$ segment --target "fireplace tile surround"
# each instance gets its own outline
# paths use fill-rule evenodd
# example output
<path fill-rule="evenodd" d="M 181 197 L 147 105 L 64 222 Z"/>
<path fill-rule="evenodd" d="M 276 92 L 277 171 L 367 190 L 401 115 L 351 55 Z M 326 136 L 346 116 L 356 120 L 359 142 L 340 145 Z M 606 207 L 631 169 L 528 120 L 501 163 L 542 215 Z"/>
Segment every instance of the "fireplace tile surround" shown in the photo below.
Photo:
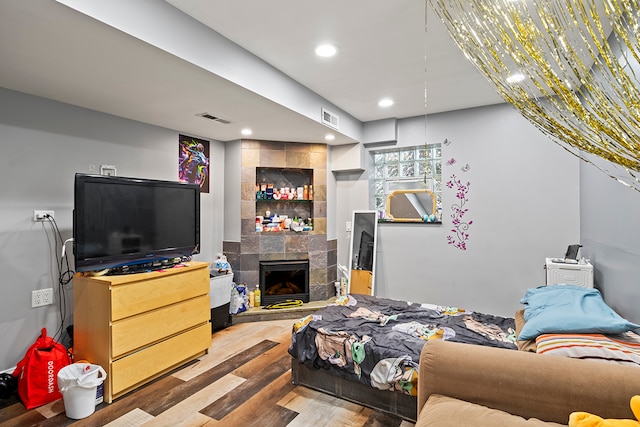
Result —
<path fill-rule="evenodd" d="M 223 241 L 223 250 L 233 269 L 235 283 L 246 283 L 251 290 L 259 284 L 259 262 L 267 260 L 309 260 L 309 301 L 326 300 L 335 294 L 334 283 L 337 279 L 337 243 L 335 239 L 327 240 L 326 227 L 326 204 L 327 148 L 325 144 L 316 144 L 268 141 L 242 140 L 241 153 L 241 204 L 240 209 L 241 219 L 240 242 L 230 241 Z M 257 167 L 278 168 L 294 168 L 313 169 L 313 185 L 314 189 L 313 208 L 313 230 L 305 232 L 284 231 L 280 232 L 255 232 L 256 208 L 255 182 Z"/>

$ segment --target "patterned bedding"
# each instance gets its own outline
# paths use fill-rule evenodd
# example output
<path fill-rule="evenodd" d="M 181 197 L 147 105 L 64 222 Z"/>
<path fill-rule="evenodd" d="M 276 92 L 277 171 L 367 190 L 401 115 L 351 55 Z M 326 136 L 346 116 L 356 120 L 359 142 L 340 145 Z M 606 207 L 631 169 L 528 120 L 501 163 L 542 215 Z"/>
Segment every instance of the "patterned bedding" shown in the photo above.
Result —
<path fill-rule="evenodd" d="M 621 334 L 542 334 L 536 338 L 536 353 L 583 359 L 588 359 L 640 367 L 640 336 L 632 331 L 628 331 Z"/>
<path fill-rule="evenodd" d="M 513 349 L 517 349 L 514 319 L 473 312 L 458 308 L 414 303 L 364 295 L 350 295 L 329 306 L 301 319 L 294 325 L 289 353 L 299 362 L 312 369 L 323 369 L 330 373 L 352 381 L 358 381 L 381 390 L 397 391 L 410 395 L 417 394 L 418 363 L 421 350 L 427 340 L 438 339 Z"/>

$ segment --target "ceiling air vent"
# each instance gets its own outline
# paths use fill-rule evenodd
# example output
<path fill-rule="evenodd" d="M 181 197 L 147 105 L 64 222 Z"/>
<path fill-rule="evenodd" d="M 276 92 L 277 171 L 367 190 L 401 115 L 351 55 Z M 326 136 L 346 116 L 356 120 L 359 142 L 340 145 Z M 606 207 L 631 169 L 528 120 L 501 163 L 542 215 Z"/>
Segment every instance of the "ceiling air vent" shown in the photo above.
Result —
<path fill-rule="evenodd" d="M 196 115 L 213 121 L 215 121 L 224 124 L 230 124 L 231 122 L 227 120 L 210 114 L 205 112 L 206 113 L 201 113 Z"/>
<path fill-rule="evenodd" d="M 322 123 L 323 123 L 333 128 L 338 129 L 339 129 L 339 117 L 335 114 L 323 108 L 322 107 L 321 115 L 322 115 L 321 119 Z"/>

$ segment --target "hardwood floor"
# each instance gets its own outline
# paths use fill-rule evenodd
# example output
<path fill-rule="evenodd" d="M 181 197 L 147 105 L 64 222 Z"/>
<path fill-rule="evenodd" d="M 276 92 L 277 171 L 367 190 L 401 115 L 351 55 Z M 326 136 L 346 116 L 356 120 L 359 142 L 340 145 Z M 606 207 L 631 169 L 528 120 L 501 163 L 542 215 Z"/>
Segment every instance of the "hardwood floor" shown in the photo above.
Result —
<path fill-rule="evenodd" d="M 290 342 L 292 319 L 237 324 L 215 333 L 209 353 L 200 359 L 109 404 L 101 404 L 91 416 L 81 420 L 72 420 L 66 417 L 62 399 L 27 412 L 21 403 L 15 403 L 0 409 L 0 426 L 106 426 L 113 427 L 158 426 L 212 427 L 221 426 L 299 427 L 311 426 L 390 427 L 412 427 L 412 423 L 303 387 L 291 384 L 290 359 L 287 349 Z"/>

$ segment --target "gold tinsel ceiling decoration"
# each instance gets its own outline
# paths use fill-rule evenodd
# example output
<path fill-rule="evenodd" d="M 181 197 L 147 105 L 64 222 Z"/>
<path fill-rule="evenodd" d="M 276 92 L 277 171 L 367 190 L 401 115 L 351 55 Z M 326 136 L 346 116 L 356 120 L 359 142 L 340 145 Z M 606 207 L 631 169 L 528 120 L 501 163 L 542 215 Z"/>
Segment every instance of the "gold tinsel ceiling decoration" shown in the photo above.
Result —
<path fill-rule="evenodd" d="M 446 26 L 451 36 L 467 57 L 495 86 L 505 100 L 519 109 L 522 115 L 569 152 L 596 166 L 613 178 L 640 192 L 640 85 L 636 73 L 640 73 L 640 51 L 639 0 L 479 0 L 427 0 Z M 587 152 L 612 162 L 596 162 Z M 509 83 L 508 78 L 520 73 L 520 81 Z"/>

